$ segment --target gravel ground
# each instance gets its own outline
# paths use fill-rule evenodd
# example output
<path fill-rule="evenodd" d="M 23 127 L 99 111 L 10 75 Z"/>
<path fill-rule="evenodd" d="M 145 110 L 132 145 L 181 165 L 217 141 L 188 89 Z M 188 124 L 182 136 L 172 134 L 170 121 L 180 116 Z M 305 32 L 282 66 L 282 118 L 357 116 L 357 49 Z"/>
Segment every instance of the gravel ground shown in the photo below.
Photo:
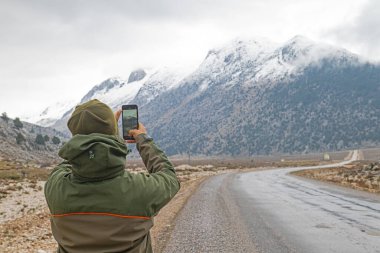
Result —
<path fill-rule="evenodd" d="M 44 183 L 43 181 L 35 182 L 25 181 L 27 182 L 12 182 L 8 184 L 1 184 L 0 189 L 13 189 L 7 191 L 8 193 L 5 198 L 0 200 L 0 224 L 9 221 L 19 218 L 36 211 L 43 210 L 46 206 L 46 202 L 43 195 L 43 191 L 42 191 Z"/>
<path fill-rule="evenodd" d="M 174 227 L 175 218 L 184 205 L 195 190 L 199 185 L 207 177 L 200 177 L 195 179 L 194 179 L 181 183 L 181 189 L 171 201 L 164 208 L 160 210 L 159 214 L 154 218 L 154 225 L 151 231 L 153 251 L 156 253 L 162 252 L 167 242 Z"/>
<path fill-rule="evenodd" d="M 196 192 L 190 197 L 189 201 L 177 218 L 177 222 L 167 246 L 164 250 L 164 252 L 225 252 L 256 252 L 252 242 L 249 238 L 244 223 L 239 219 L 240 215 L 233 197 L 231 197 L 228 188 L 231 178 L 231 174 L 224 174 L 213 177 L 211 180 L 206 180 Z"/>

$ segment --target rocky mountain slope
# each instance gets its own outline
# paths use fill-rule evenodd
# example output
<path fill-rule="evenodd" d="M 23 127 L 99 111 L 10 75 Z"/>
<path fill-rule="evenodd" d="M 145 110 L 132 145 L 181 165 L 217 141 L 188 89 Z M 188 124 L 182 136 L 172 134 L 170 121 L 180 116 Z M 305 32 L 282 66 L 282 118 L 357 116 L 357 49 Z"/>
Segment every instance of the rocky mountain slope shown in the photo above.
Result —
<path fill-rule="evenodd" d="M 265 40 L 234 41 L 221 48 L 210 50 L 205 59 L 195 71 L 187 75 L 170 74 L 169 70 L 151 74 L 141 70 L 131 73 L 132 79 L 128 82 L 117 79 L 110 79 L 95 87 L 81 101 L 97 98 L 117 109 L 123 103 L 135 103 L 139 105 L 140 118 L 147 126 L 151 134 L 169 154 L 220 155 L 247 156 L 255 154 L 292 153 L 346 149 L 380 144 L 380 133 L 378 129 L 380 114 L 380 66 L 366 61 L 358 56 L 343 49 L 311 41 L 301 36 L 297 36 L 282 44 L 274 44 Z M 62 131 L 70 111 L 66 115 L 52 125 Z"/>
<path fill-rule="evenodd" d="M 242 155 L 303 152 L 344 149 L 367 145 L 377 145 L 380 140 L 380 133 L 378 129 L 380 114 L 379 96 L 380 92 L 380 66 L 364 62 L 359 57 L 344 50 L 314 43 L 302 37 L 296 37 L 283 45 L 267 50 L 267 44 L 237 42 L 231 46 L 210 52 L 198 70 L 184 80 L 178 88 L 169 93 L 163 94 L 143 108 L 141 115 L 143 121 L 148 122 L 153 134 L 170 154 L 181 153 L 216 155 L 223 154 Z"/>
<path fill-rule="evenodd" d="M 54 162 L 59 160 L 57 153 L 63 142 L 67 140 L 68 136 L 64 135 L 63 133 L 59 132 L 52 128 L 43 127 L 25 122 L 18 122 L 13 119 L 1 117 L 0 120 L 0 160 L 5 159 L 22 162 L 32 162 L 40 164 Z"/>

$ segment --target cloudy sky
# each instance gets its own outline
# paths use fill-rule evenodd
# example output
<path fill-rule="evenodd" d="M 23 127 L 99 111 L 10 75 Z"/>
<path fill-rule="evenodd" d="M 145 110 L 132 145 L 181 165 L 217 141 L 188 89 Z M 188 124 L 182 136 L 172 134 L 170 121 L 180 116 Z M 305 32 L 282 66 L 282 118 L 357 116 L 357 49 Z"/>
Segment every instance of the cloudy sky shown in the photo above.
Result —
<path fill-rule="evenodd" d="M 139 67 L 183 66 L 189 68 L 194 68 L 201 62 L 209 49 L 224 44 L 237 37 L 245 38 L 266 37 L 277 42 L 283 42 L 298 34 L 303 35 L 317 41 L 322 41 L 341 46 L 375 60 L 380 60 L 380 1 L 371 0 L 171 0 L 8 0 L 0 0 L 0 112 L 6 112 L 12 117 L 39 112 L 47 106 L 56 102 L 69 99 L 79 99 L 94 85 L 109 77 L 116 76 L 127 77 L 130 71 Z"/>

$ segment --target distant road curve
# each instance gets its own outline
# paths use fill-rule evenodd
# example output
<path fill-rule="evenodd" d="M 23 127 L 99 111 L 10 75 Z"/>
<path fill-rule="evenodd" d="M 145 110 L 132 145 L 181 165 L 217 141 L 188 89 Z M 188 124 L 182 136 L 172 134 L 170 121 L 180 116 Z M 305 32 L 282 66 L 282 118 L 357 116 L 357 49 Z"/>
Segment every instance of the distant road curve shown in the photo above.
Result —
<path fill-rule="evenodd" d="M 267 253 L 288 252 L 325 253 L 323 252 L 356 253 L 364 253 L 380 252 L 380 197 L 376 195 L 300 178 L 288 175 L 292 171 L 309 168 L 334 167 L 350 163 L 358 158 L 358 151 L 354 151 L 350 160 L 331 165 L 311 167 L 280 169 L 246 173 L 233 173 L 216 176 L 206 180 L 192 197 L 179 215 L 175 228 L 164 252 L 263 252 Z"/>

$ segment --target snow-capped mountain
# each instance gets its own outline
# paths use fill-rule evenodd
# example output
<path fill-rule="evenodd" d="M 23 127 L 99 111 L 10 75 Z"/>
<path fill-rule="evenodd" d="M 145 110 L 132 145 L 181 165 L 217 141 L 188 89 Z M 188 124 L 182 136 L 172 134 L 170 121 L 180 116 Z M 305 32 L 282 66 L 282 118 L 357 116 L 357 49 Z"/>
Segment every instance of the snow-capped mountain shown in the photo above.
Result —
<path fill-rule="evenodd" d="M 116 78 L 111 78 L 106 80 L 99 85 L 95 86 L 92 90 L 83 97 L 80 103 L 83 103 L 92 99 L 96 98 L 102 101 L 106 101 L 109 106 L 113 108 L 120 105 L 120 103 L 127 102 L 131 101 L 134 98 L 141 88 L 146 80 L 150 76 L 146 76 L 142 78 L 129 83 L 129 82 L 118 77 Z"/>
<path fill-rule="evenodd" d="M 240 40 L 236 40 L 219 49 L 210 50 L 206 58 L 193 76 L 197 79 L 209 78 L 214 79 L 219 78 L 227 73 L 231 75 L 230 79 L 235 83 L 240 81 L 238 77 L 244 74 L 247 81 L 246 86 L 259 85 L 264 85 L 267 87 L 281 81 L 289 81 L 299 74 L 302 74 L 305 68 L 313 64 L 315 65 L 320 64 L 321 60 L 325 58 L 333 58 L 337 60 L 337 64 L 344 63 L 341 61 L 357 62 L 359 59 L 357 55 L 351 53 L 344 49 L 339 48 L 326 44 L 316 43 L 302 36 L 296 36 L 283 44 L 275 44 L 264 39 L 244 41 Z"/>
<path fill-rule="evenodd" d="M 173 89 L 186 74 L 185 69 L 175 69 L 164 68 L 156 70 L 147 70 L 139 69 L 132 71 L 127 80 L 119 77 L 110 78 L 95 86 L 78 102 L 76 104 L 84 103 L 92 99 L 97 99 L 106 103 L 114 110 L 120 108 L 122 104 L 136 103 L 140 106 L 144 105 L 160 94 L 171 89 Z M 52 126 L 57 129 L 63 131 L 67 131 L 66 123 L 75 107 L 71 107 L 62 114 L 61 118 L 55 121 Z"/>
<path fill-rule="evenodd" d="M 367 62 L 360 57 L 344 49 L 325 44 L 314 42 L 302 36 L 297 36 L 282 44 L 276 44 L 264 39 L 248 40 L 235 40 L 222 47 L 210 50 L 202 63 L 193 72 L 179 72 L 163 69 L 157 71 L 137 70 L 131 73 L 128 79 L 111 78 L 94 87 L 80 102 L 84 102 L 94 98 L 99 99 L 114 108 L 119 108 L 121 104 L 134 103 L 139 105 L 140 118 L 147 126 L 151 134 L 169 154 L 242 155 L 262 154 L 279 152 L 283 153 L 316 151 L 349 148 L 380 143 L 380 134 L 376 127 L 380 121 L 380 107 L 378 102 L 380 93 L 380 65 Z M 66 129 L 66 122 L 72 111 L 69 111 L 53 125 L 60 130 Z"/>
<path fill-rule="evenodd" d="M 240 155 L 247 156 L 255 154 L 305 152 L 351 148 L 363 145 L 374 145 L 380 143 L 380 134 L 376 126 L 380 123 L 380 107 L 377 99 L 380 95 L 380 66 L 366 62 L 358 56 L 343 49 L 324 44 L 316 43 L 298 35 L 281 45 L 258 41 L 236 41 L 219 49 L 211 50 L 204 61 L 195 72 L 188 76 L 174 89 L 157 97 L 140 110 L 141 121 L 147 122 L 152 135 L 169 154 Z"/>
<path fill-rule="evenodd" d="M 37 115 L 27 116 L 22 117 L 22 119 L 28 122 L 36 124 L 42 126 L 47 127 L 51 126 L 58 120 L 62 117 L 62 115 L 72 108 L 77 104 L 77 101 L 73 100 L 66 100 L 64 101 L 60 101 L 53 105 L 48 107 L 41 113 Z"/>

